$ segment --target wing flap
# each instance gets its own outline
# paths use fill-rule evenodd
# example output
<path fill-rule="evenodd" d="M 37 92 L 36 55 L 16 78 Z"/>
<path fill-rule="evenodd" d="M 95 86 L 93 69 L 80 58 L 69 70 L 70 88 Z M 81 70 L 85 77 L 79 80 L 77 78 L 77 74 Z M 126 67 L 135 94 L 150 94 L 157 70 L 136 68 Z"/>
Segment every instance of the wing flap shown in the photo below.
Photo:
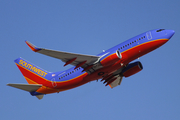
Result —
<path fill-rule="evenodd" d="M 16 84 L 10 83 L 6 85 L 23 90 L 30 92 L 31 92 L 38 90 L 41 86 L 42 88 L 42 85 L 32 84 Z"/>
<path fill-rule="evenodd" d="M 118 78 L 117 76 L 117 79 L 113 81 L 113 82 L 108 85 L 112 88 L 113 88 L 119 85 L 121 85 L 122 79 L 124 77 L 119 76 Z"/>
<path fill-rule="evenodd" d="M 105 81 L 104 82 L 103 84 L 107 84 L 105 86 L 109 85 L 112 89 L 113 88 L 121 84 L 123 76 L 122 76 L 118 74 L 119 75 L 115 75 L 111 74 L 113 75 L 108 75 L 101 80 L 101 81 Z"/>

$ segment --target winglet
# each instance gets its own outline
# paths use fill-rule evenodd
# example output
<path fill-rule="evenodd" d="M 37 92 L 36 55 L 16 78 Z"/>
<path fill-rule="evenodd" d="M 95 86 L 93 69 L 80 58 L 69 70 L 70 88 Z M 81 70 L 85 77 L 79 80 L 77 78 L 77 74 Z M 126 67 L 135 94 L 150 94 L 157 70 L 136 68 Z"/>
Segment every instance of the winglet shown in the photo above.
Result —
<path fill-rule="evenodd" d="M 29 46 L 32 51 L 37 52 L 42 49 L 38 48 L 34 45 L 27 41 L 25 41 L 28 46 Z"/>

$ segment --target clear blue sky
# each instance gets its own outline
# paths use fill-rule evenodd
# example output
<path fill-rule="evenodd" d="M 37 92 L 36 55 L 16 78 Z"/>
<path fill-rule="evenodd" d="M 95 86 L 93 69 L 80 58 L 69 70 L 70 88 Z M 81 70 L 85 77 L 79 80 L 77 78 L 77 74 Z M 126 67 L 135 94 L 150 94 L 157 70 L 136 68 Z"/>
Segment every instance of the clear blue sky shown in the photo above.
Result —
<path fill-rule="evenodd" d="M 180 0 L 152 0 L 148 1 L 142 0 L 52 0 L 0 0 L 0 53 L 1 57 L 0 61 L 1 65 L 0 72 L 0 119 L 5 120 L 29 120 L 36 119 L 83 120 L 151 120 L 155 119 L 168 120 L 176 120 L 180 119 L 180 78 L 179 74 L 180 62 L 179 48 L 180 42 L 179 40 L 180 36 Z M 142 71 L 128 78 L 124 78 L 121 85 L 113 89 L 106 87 L 100 82 L 92 82 L 77 88 L 63 92 L 47 95 L 41 100 L 33 97 L 27 92 L 6 86 L 7 83 L 27 83 L 22 75 L 14 63 L 14 59 L 21 57 L 49 71 L 55 72 L 67 69 L 72 66 L 63 67 L 63 64 L 60 60 L 48 57 L 31 51 L 24 41 L 28 40 L 38 46 L 58 50 L 84 54 L 95 55 L 126 40 L 139 34 L 157 28 L 174 29 L 176 32 L 172 39 L 160 48 L 144 56 L 139 59 L 142 63 L 144 67 Z"/>

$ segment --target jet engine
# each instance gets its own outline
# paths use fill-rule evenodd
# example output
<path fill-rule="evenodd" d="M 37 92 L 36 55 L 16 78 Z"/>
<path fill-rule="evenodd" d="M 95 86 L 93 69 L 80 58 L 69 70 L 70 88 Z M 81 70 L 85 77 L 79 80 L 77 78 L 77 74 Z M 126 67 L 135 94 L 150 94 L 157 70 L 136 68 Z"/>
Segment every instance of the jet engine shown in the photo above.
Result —
<path fill-rule="evenodd" d="M 128 77 L 137 73 L 143 69 L 143 67 L 141 63 L 142 62 L 136 61 L 138 62 L 131 63 L 129 64 L 124 68 L 120 74 L 125 77 Z"/>
<path fill-rule="evenodd" d="M 108 66 L 112 64 L 113 64 L 118 61 L 122 58 L 121 54 L 117 49 L 117 51 L 111 54 L 112 55 L 106 54 L 105 55 L 101 57 L 100 62 L 102 66 Z"/>

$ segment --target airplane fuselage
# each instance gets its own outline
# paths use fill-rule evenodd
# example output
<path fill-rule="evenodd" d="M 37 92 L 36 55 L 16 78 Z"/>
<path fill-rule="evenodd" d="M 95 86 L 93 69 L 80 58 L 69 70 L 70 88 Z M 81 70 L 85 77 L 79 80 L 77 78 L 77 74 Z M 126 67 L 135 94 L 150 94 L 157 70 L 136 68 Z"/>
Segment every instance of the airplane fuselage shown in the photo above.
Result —
<path fill-rule="evenodd" d="M 158 30 L 154 30 L 146 32 L 130 39 L 122 43 L 117 45 L 114 47 L 102 52 L 96 56 L 101 56 L 110 54 L 115 52 L 118 51 L 120 52 L 122 58 L 115 62 L 109 63 L 109 65 L 103 67 L 89 74 L 86 71 L 82 72 L 83 68 L 80 67 L 74 70 L 75 66 L 65 71 L 58 72 L 54 74 L 54 78 L 50 79 L 52 80 L 47 80 L 47 82 L 43 84 L 45 86 L 49 88 L 40 89 L 37 92 L 46 94 L 49 93 L 59 92 L 62 91 L 77 87 L 84 84 L 89 82 L 92 81 L 100 79 L 119 70 L 125 66 L 132 61 L 152 51 L 166 43 L 172 36 L 173 33 L 174 35 L 174 31 L 170 30 L 156 29 Z M 106 56 L 103 58 L 101 59 L 106 59 Z M 93 67 L 92 70 L 90 71 L 93 71 Z"/>
<path fill-rule="evenodd" d="M 18 67 L 25 78 L 29 84 L 15 84 L 11 83 L 7 85 L 20 89 L 30 92 L 30 94 L 39 98 L 42 99 L 43 95 L 46 94 L 64 91 L 70 89 L 74 88 L 92 81 L 100 79 L 106 86 L 108 85 L 112 88 L 116 87 L 116 86 L 120 85 L 123 77 L 128 77 L 135 74 L 143 69 L 141 62 L 137 61 L 135 62 L 131 62 L 134 60 L 156 49 L 164 44 L 176 33 L 172 30 L 159 29 L 155 29 L 141 34 L 130 39 L 107 50 L 101 53 L 96 56 L 90 55 L 86 55 L 64 52 L 41 48 L 38 48 L 32 44 L 26 41 L 27 45 L 34 51 L 45 55 L 59 59 L 66 63 L 64 66 L 70 64 L 75 66 L 65 71 L 56 72 L 52 73 L 42 69 L 39 67 L 30 63 L 22 58 L 15 59 L 15 62 Z"/>

